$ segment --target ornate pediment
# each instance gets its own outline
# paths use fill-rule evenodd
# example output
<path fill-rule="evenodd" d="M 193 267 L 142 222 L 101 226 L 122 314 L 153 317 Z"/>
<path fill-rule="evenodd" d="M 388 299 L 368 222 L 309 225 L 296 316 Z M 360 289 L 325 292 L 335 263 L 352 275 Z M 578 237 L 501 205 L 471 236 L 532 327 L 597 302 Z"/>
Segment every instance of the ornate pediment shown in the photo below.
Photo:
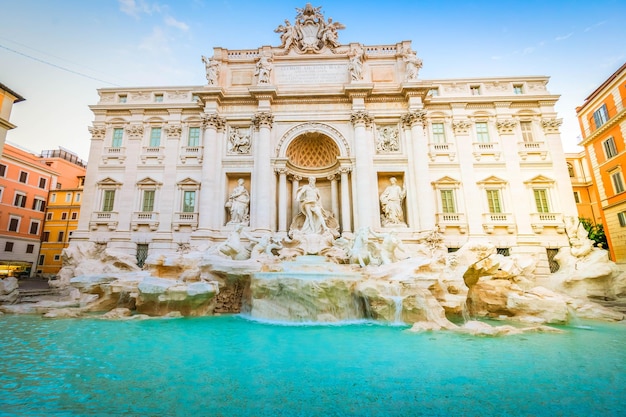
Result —
<path fill-rule="evenodd" d="M 529 180 L 524 182 L 527 185 L 540 185 L 538 184 L 545 185 L 549 185 L 554 184 L 554 180 L 543 175 L 538 175 Z"/>
<path fill-rule="evenodd" d="M 334 51 L 340 44 L 338 40 L 338 30 L 345 29 L 344 25 L 338 22 L 333 22 L 332 18 L 325 19 L 324 15 L 320 10 L 322 6 L 314 7 L 308 2 L 304 8 L 296 8 L 297 14 L 293 25 L 286 19 L 284 25 L 279 25 L 275 30 L 276 33 L 280 33 L 281 45 L 286 54 L 292 49 L 301 54 L 308 53 L 320 53 L 324 48 L 328 48 Z"/>

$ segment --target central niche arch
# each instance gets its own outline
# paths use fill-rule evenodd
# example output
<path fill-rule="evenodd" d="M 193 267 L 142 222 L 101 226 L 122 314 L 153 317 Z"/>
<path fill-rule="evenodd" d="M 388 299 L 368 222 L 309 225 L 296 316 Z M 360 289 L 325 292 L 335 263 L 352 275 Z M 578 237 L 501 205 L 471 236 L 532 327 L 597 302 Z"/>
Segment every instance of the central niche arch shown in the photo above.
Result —
<path fill-rule="evenodd" d="M 329 168 L 337 164 L 337 159 L 340 155 L 340 151 L 335 141 L 323 134 L 318 132 L 306 132 L 295 138 L 289 145 L 286 150 L 285 154 L 290 164 L 297 168 L 306 169 L 322 169 Z"/>

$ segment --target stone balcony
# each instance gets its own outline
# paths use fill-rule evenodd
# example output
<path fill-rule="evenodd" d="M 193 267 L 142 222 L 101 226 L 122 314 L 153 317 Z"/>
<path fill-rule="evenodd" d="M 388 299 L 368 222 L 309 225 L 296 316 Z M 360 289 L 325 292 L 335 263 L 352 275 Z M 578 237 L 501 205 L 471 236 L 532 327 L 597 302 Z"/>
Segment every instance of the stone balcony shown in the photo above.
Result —
<path fill-rule="evenodd" d="M 97 230 L 100 225 L 106 226 L 110 231 L 116 230 L 118 225 L 118 212 L 107 211 L 105 212 L 93 212 L 90 221 L 90 226 L 91 230 Z"/>
<path fill-rule="evenodd" d="M 132 218 L 131 222 L 131 226 L 134 231 L 138 230 L 140 226 L 148 226 L 152 232 L 158 230 L 159 220 L 159 213 L 155 212 L 134 212 Z"/>
<path fill-rule="evenodd" d="M 542 232 L 545 227 L 551 227 L 556 228 L 558 233 L 565 233 L 565 228 L 564 217 L 562 213 L 531 213 L 531 226 L 534 232 L 538 234 Z"/>
<path fill-rule="evenodd" d="M 516 224 L 514 215 L 510 213 L 483 213 L 482 217 L 483 223 L 483 228 L 487 234 L 492 234 L 495 228 L 506 228 L 507 232 L 511 234 L 515 232 L 516 228 Z"/>
<path fill-rule="evenodd" d="M 194 158 L 198 163 L 202 163 L 203 157 L 203 146 L 183 146 L 180 151 L 180 159 L 182 164 L 186 164 L 188 161 L 192 161 Z"/>
<path fill-rule="evenodd" d="M 522 160 L 526 160 L 529 155 L 538 155 L 542 161 L 546 159 L 548 153 L 546 144 L 542 142 L 518 142 L 518 154 Z"/>
<path fill-rule="evenodd" d="M 153 147 L 143 147 L 140 157 L 143 164 L 149 161 L 152 161 L 160 164 L 164 158 L 165 155 L 164 150 L 166 148 L 159 146 Z"/>
<path fill-rule="evenodd" d="M 126 159 L 126 147 L 105 147 L 102 156 L 102 164 L 108 164 L 112 162 L 116 162 L 120 164 L 124 163 Z"/>
<path fill-rule="evenodd" d="M 448 157 L 450 161 L 454 161 L 456 157 L 456 145 L 453 143 L 429 143 L 429 156 L 431 161 L 435 161 L 438 156 Z"/>
<path fill-rule="evenodd" d="M 473 154 L 476 161 L 480 161 L 483 157 L 487 156 L 491 156 L 497 161 L 501 158 L 501 149 L 498 143 L 489 142 L 489 143 L 476 142 L 472 144 L 473 146 Z"/>
<path fill-rule="evenodd" d="M 174 214 L 174 219 L 172 223 L 172 226 L 175 231 L 179 231 L 182 226 L 186 226 L 191 227 L 192 231 L 196 230 L 198 226 L 198 217 L 199 217 L 197 212 L 178 212 Z"/>
<path fill-rule="evenodd" d="M 445 232 L 446 228 L 458 228 L 460 233 L 465 234 L 467 231 L 467 224 L 466 219 L 464 213 L 437 213 L 436 218 L 437 224 L 441 233 Z"/>

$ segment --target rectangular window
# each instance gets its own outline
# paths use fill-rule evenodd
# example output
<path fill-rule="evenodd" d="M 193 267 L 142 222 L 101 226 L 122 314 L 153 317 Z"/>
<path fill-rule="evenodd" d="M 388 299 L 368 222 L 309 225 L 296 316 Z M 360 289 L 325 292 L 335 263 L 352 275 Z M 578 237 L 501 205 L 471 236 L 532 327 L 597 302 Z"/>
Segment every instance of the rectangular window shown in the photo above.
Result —
<path fill-rule="evenodd" d="M 154 211 L 154 207 L 155 191 L 153 190 L 144 190 L 143 195 L 142 211 L 145 212 L 150 212 Z"/>
<path fill-rule="evenodd" d="M 48 212 L 46 215 L 46 220 L 49 221 L 53 219 L 53 214 L 52 212 Z"/>
<path fill-rule="evenodd" d="M 75 197 L 75 202 L 78 202 L 76 203 L 80 202 L 81 198 L 81 194 L 79 193 L 77 193 Z"/>
<path fill-rule="evenodd" d="M 119 95 L 118 98 L 118 102 L 121 103 L 126 103 L 127 101 L 127 95 Z"/>
<path fill-rule="evenodd" d="M 575 201 L 577 204 L 581 203 L 580 193 L 578 191 L 574 191 L 574 197 Z"/>
<path fill-rule="evenodd" d="M 193 147 L 199 146 L 200 132 L 200 127 L 190 127 L 189 130 L 188 135 L 189 133 L 188 140 L 188 146 Z"/>
<path fill-rule="evenodd" d="M 547 194 L 547 190 L 545 189 L 534 189 L 534 196 L 536 204 L 537 210 L 537 212 L 542 213 L 548 213 L 550 212 L 548 203 Z"/>
<path fill-rule="evenodd" d="M 446 143 L 446 139 L 445 135 L 444 124 L 442 123 L 432 123 L 432 128 L 433 142 L 436 143 Z"/>
<path fill-rule="evenodd" d="M 26 253 L 32 254 L 34 251 L 34 245 L 32 244 L 27 244 L 26 251 Z"/>
<path fill-rule="evenodd" d="M 620 226 L 622 227 L 626 227 L 626 211 L 622 212 L 617 213 Z"/>
<path fill-rule="evenodd" d="M 56 185 L 56 189 L 62 189 L 62 183 L 57 183 Z"/>
<path fill-rule="evenodd" d="M 45 210 L 45 204 L 46 204 L 45 200 L 37 198 L 34 198 L 33 203 L 32 209 L 37 211 L 44 212 Z"/>
<path fill-rule="evenodd" d="M 432 88 L 434 89 L 430 89 L 428 93 L 430 96 L 435 97 L 439 96 L 439 89 L 437 88 Z"/>
<path fill-rule="evenodd" d="M 487 189 L 486 191 L 488 203 L 489 213 L 502 213 L 502 208 L 500 198 L 500 190 L 496 189 Z"/>
<path fill-rule="evenodd" d="M 72 193 L 66 193 L 65 199 L 65 203 L 66 202 L 70 203 L 72 200 Z"/>
<path fill-rule="evenodd" d="M 50 201 L 51 203 L 55 203 L 56 201 L 56 193 L 52 193 L 50 197 Z"/>
<path fill-rule="evenodd" d="M 480 143 L 489 143 L 490 141 L 488 129 L 488 124 L 485 122 L 477 122 L 475 126 L 476 126 L 477 141 Z"/>
<path fill-rule="evenodd" d="M 58 236 L 57 242 L 63 242 L 64 240 L 64 231 L 59 231 Z"/>
<path fill-rule="evenodd" d="M 39 229 L 40 223 L 37 221 L 31 220 L 29 231 L 29 234 L 36 235 L 39 233 Z"/>
<path fill-rule="evenodd" d="M 24 171 L 20 171 L 19 180 L 19 182 L 23 183 L 27 183 L 28 179 L 28 173 Z"/>
<path fill-rule="evenodd" d="M 600 127 L 608 121 L 609 119 L 607 108 L 605 104 L 603 104 L 600 108 L 593 113 L 593 116 L 596 129 Z"/>
<path fill-rule="evenodd" d="M 523 94 L 523 85 L 515 85 L 513 86 L 514 92 L 514 94 L 519 95 L 519 94 Z"/>
<path fill-rule="evenodd" d="M 113 211 L 114 202 L 115 196 L 115 190 L 104 190 L 103 195 L 103 200 L 102 211 L 104 212 L 108 212 Z"/>
<path fill-rule="evenodd" d="M 621 193 L 625 191 L 623 178 L 621 172 L 617 172 L 613 174 L 611 174 L 611 176 L 614 188 L 615 194 L 617 194 Z"/>
<path fill-rule="evenodd" d="M 54 255 L 54 261 L 59 261 L 60 259 L 60 255 Z"/>
<path fill-rule="evenodd" d="M 12 242 L 6 242 L 5 245 L 5 252 L 11 252 L 13 251 L 14 243 Z"/>
<path fill-rule="evenodd" d="M 48 231 L 44 231 L 42 239 L 43 242 L 48 242 L 49 240 L 50 232 Z"/>
<path fill-rule="evenodd" d="M 3 164 L 0 164 L 0 177 L 5 177 L 6 175 L 7 170 L 7 166 Z"/>
<path fill-rule="evenodd" d="M 38 265 L 43 265 L 45 261 L 45 255 L 40 255 L 39 258 Z"/>
<path fill-rule="evenodd" d="M 47 179 L 45 178 L 40 178 L 39 181 L 39 188 L 44 189 L 46 188 L 47 183 Z"/>
<path fill-rule="evenodd" d="M 160 146 L 161 136 L 161 127 L 155 127 L 151 128 L 150 138 L 150 142 L 149 146 L 152 147 L 158 147 Z"/>
<path fill-rule="evenodd" d="M 523 141 L 526 142 L 533 142 L 532 122 L 528 121 L 522 121 L 520 123 Z"/>
<path fill-rule="evenodd" d="M 66 212 L 62 212 L 61 215 L 61 220 L 66 220 L 67 218 L 68 213 Z"/>
<path fill-rule="evenodd" d="M 78 213 L 76 212 L 72 212 L 71 214 L 71 218 L 72 220 L 76 220 L 78 217 Z"/>
<path fill-rule="evenodd" d="M 480 87 L 481 86 L 470 86 L 470 89 L 471 95 L 479 95 L 481 94 Z"/>
<path fill-rule="evenodd" d="M 16 217 L 11 217 L 9 220 L 8 231 L 15 232 L 17 232 L 19 229 L 19 225 L 20 219 Z"/>
<path fill-rule="evenodd" d="M 154 97 L 154 101 L 157 102 L 163 102 L 163 94 L 155 94 Z"/>
<path fill-rule="evenodd" d="M 114 128 L 113 131 L 113 135 L 111 147 L 118 148 L 122 146 L 123 132 L 123 128 Z"/>
<path fill-rule="evenodd" d="M 186 191 L 184 192 L 183 201 L 183 212 L 195 212 L 195 196 L 196 192 L 194 191 Z"/>
<path fill-rule="evenodd" d="M 446 190 L 440 190 L 441 199 L 442 207 L 442 213 L 456 213 L 456 209 L 455 207 L 453 190 L 448 189 Z"/>
<path fill-rule="evenodd" d="M 14 202 L 14 206 L 24 208 L 26 205 L 26 199 L 27 199 L 26 195 L 17 193 L 16 192 Z"/>
<path fill-rule="evenodd" d="M 609 137 L 608 139 L 603 142 L 603 146 L 605 154 L 607 159 L 609 159 L 617 155 L 617 151 L 614 139 L 613 137 Z"/>

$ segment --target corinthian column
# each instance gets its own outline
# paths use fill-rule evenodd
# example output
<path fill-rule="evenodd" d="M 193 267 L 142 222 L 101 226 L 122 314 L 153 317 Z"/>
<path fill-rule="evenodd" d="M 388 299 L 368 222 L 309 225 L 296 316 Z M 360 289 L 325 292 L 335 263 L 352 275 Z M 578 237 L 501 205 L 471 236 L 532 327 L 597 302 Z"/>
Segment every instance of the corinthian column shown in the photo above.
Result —
<path fill-rule="evenodd" d="M 351 121 L 354 127 L 355 147 L 355 154 L 356 158 L 355 169 L 355 179 L 358 185 L 358 189 L 356 195 L 356 215 L 355 228 L 366 227 L 371 227 L 373 222 L 372 213 L 372 202 L 377 200 L 373 198 L 372 186 L 370 178 L 370 173 L 372 165 L 372 159 L 368 147 L 367 133 L 366 129 L 371 127 L 372 119 L 366 111 L 360 110 L 352 112 Z"/>
<path fill-rule="evenodd" d="M 351 205 L 349 191 L 349 186 L 348 175 L 350 171 L 350 167 L 340 167 L 341 185 L 341 210 L 342 230 L 342 234 L 344 234 L 351 231 Z"/>
<path fill-rule="evenodd" d="M 204 130 L 203 147 L 203 161 L 201 175 L 201 186 L 199 200 L 197 209 L 199 213 L 198 226 L 199 230 L 218 229 L 219 219 L 218 213 L 222 213 L 222 202 L 219 196 L 219 186 L 218 181 L 220 174 L 220 148 L 218 140 L 218 131 L 223 131 L 225 124 L 224 119 L 215 113 L 211 114 L 205 114 L 203 117 Z"/>
<path fill-rule="evenodd" d="M 286 232 L 287 230 L 287 172 L 286 168 L 279 168 L 275 170 L 279 176 L 278 205 L 278 232 Z"/>
<path fill-rule="evenodd" d="M 256 138 L 256 144 L 253 145 L 254 153 L 254 175 L 252 179 L 252 185 L 254 189 L 255 200 L 254 201 L 254 216 L 251 220 L 251 224 L 256 230 L 271 231 L 271 221 L 272 207 L 276 206 L 272 202 L 272 187 L 274 183 L 271 162 L 270 138 L 273 121 L 273 115 L 269 112 L 257 112 L 252 119 L 253 124 L 258 131 Z"/>
<path fill-rule="evenodd" d="M 424 110 L 417 110 L 404 115 L 402 119 L 404 124 L 410 127 L 410 139 L 414 161 L 413 165 L 415 182 L 415 190 L 409 190 L 411 199 L 411 203 L 416 202 L 419 222 L 416 229 L 423 230 L 430 230 L 434 229 L 435 223 L 435 207 L 433 193 L 430 192 L 431 188 L 429 173 L 428 142 L 424 130 L 424 121 L 426 113 Z"/>

